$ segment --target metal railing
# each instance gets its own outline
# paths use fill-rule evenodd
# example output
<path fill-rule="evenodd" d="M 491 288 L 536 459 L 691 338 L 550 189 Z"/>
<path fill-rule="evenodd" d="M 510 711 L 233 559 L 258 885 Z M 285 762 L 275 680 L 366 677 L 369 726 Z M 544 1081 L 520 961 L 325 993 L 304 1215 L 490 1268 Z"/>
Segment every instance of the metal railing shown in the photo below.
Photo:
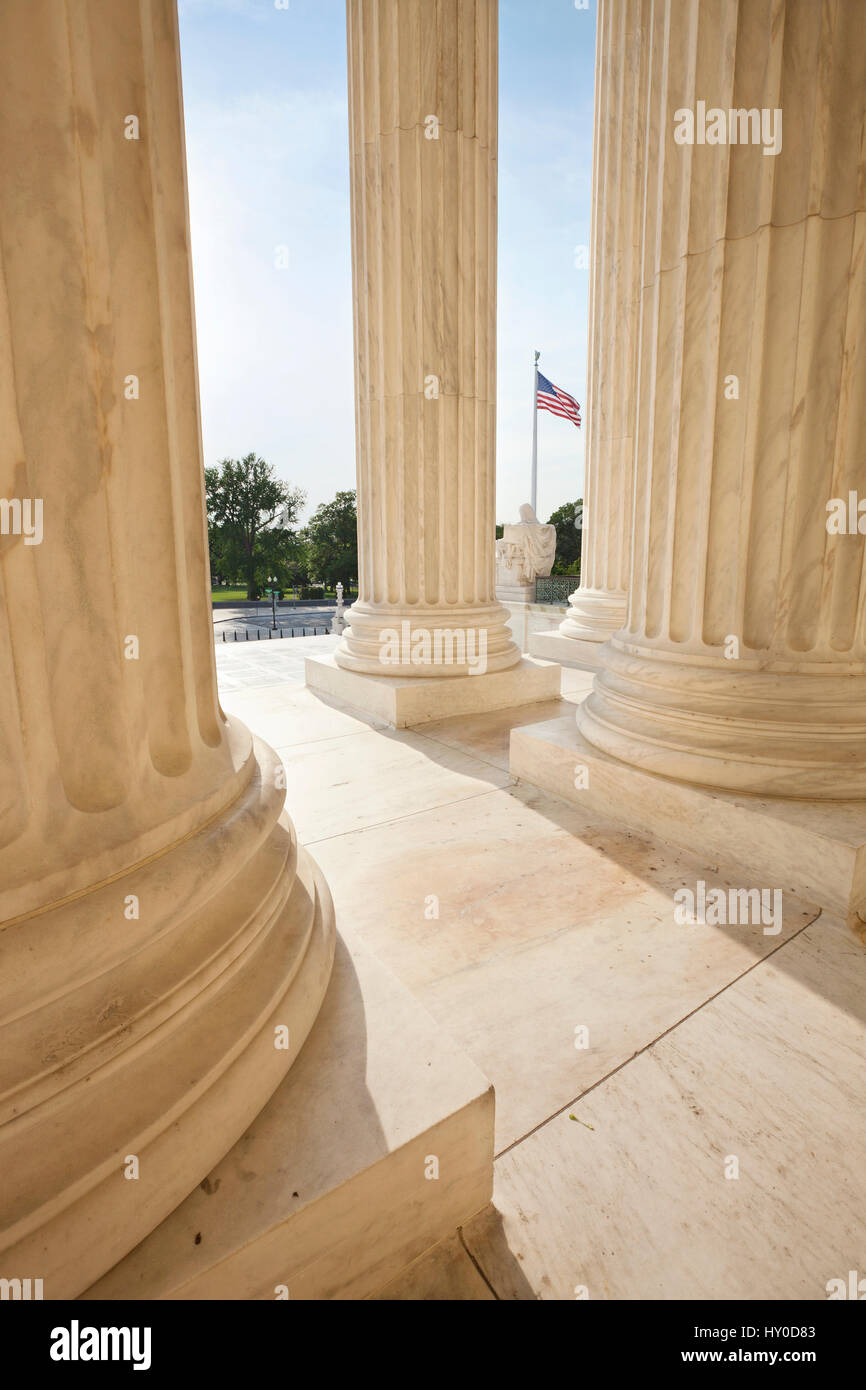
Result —
<path fill-rule="evenodd" d="M 580 576 L 568 576 L 559 576 L 537 577 L 536 582 L 536 603 L 545 604 L 562 604 L 566 603 L 570 595 L 578 589 L 580 584 Z"/>
<path fill-rule="evenodd" d="M 222 630 L 221 640 L 231 642 L 255 640 L 262 640 L 264 632 L 266 639 L 290 637 L 328 635 L 330 631 L 330 626 L 303 625 L 295 627 L 282 627 L 275 628 L 258 626 L 254 629 L 255 635 L 251 640 L 249 628 Z"/>

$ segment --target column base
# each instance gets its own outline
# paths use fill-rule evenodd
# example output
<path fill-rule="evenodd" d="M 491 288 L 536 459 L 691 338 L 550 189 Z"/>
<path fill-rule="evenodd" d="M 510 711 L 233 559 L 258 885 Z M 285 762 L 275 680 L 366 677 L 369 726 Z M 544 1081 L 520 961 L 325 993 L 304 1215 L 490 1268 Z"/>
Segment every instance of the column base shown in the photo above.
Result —
<path fill-rule="evenodd" d="M 409 679 L 446 679 L 472 674 L 473 668 L 481 664 L 488 673 L 508 670 L 518 662 L 521 652 L 512 640 L 508 625 L 508 610 L 499 602 L 454 607 L 398 604 L 379 605 L 358 600 L 347 611 L 348 624 L 335 654 L 336 663 L 347 671 L 376 676 L 383 671 Z"/>
<path fill-rule="evenodd" d="M 627 618 L 627 594 L 621 590 L 594 589 L 580 587 L 569 597 L 569 613 L 560 626 L 560 630 L 567 638 L 603 643 L 624 626 Z"/>
<path fill-rule="evenodd" d="M 645 639 L 631 641 L 622 632 L 604 644 L 599 655 L 604 666 L 576 717 L 583 736 L 601 751 L 634 766 L 705 788 L 761 797 L 829 801 L 866 801 L 866 672 L 860 662 L 802 664 L 747 655 L 728 661 L 714 651 L 675 652 L 665 642 L 654 648 Z"/>
<path fill-rule="evenodd" d="M 531 656 L 558 662 L 560 665 L 594 671 L 601 669 L 599 655 L 603 642 L 569 637 L 561 631 L 532 634 L 529 638 L 528 648 Z"/>
<path fill-rule="evenodd" d="M 526 657 L 508 669 L 475 676 L 421 677 L 375 676 L 348 670 L 338 664 L 333 656 L 307 658 L 305 665 L 307 686 L 323 695 L 382 719 L 397 728 L 419 725 L 456 715 L 482 713 L 557 698 L 561 687 L 561 673 L 558 666 Z"/>
<path fill-rule="evenodd" d="M 281 1285 L 292 1299 L 360 1299 L 377 1292 L 408 1264 L 482 1209 L 491 1198 L 493 1179 L 493 1091 L 488 1081 L 445 1035 L 406 989 L 368 953 L 339 941 L 332 980 L 318 1020 L 296 1065 L 250 1128 L 195 1192 L 153 1233 L 83 1296 L 87 1299 L 275 1299 Z"/>
<path fill-rule="evenodd" d="M 637 831 L 707 859 L 709 863 L 735 869 L 756 886 L 780 888 L 843 916 L 857 933 L 866 932 L 866 804 L 857 801 L 832 803 L 767 799 L 715 791 L 669 779 L 619 761 L 589 744 L 576 727 L 573 714 L 512 731 L 510 766 L 512 774 L 591 812 L 618 820 Z M 578 790 L 576 779 L 588 784 Z"/>
<path fill-rule="evenodd" d="M 125 874 L 20 922 L 5 925 L 3 933 L 9 968 L 0 987 L 13 1003 L 0 1031 L 0 1208 L 0 1275 L 42 1277 L 46 1299 L 75 1297 L 138 1244 L 186 1197 L 236 1141 L 278 1088 L 301 1048 L 325 996 L 333 962 L 335 927 L 330 893 L 283 812 L 282 774 L 275 753 L 255 739 L 246 788 L 234 804 L 191 836 Z M 53 945 L 50 960 L 36 948 L 46 939 Z M 287 1045 L 277 1047 L 278 1028 Z"/>

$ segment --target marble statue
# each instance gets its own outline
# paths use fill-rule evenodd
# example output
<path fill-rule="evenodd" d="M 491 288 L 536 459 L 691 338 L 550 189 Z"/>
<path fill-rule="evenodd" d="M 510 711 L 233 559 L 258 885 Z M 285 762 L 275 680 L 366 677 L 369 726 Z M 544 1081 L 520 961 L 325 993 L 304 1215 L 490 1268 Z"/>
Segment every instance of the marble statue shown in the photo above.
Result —
<path fill-rule="evenodd" d="M 536 577 L 549 575 L 553 565 L 556 547 L 556 529 L 554 525 L 540 523 L 532 506 L 527 503 L 520 506 L 520 523 L 504 525 L 502 538 L 496 542 L 496 583 L 498 588 L 509 588 L 516 586 L 534 589 Z"/>

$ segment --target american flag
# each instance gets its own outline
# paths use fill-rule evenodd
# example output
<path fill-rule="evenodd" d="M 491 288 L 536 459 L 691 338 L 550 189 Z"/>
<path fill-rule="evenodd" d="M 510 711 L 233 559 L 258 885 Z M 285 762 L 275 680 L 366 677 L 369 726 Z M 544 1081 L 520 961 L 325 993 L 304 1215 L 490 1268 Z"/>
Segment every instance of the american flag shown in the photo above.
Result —
<path fill-rule="evenodd" d="M 577 427 L 581 427 L 580 408 L 577 402 L 572 396 L 556 387 L 545 377 L 539 371 L 538 376 L 537 405 L 539 409 L 545 409 L 556 415 L 571 420 Z"/>

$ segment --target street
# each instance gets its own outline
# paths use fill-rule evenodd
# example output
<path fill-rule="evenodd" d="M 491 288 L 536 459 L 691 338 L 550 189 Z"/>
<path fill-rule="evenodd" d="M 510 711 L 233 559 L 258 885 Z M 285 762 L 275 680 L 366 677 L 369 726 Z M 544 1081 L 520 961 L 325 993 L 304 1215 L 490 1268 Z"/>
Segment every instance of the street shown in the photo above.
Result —
<path fill-rule="evenodd" d="M 270 602 L 262 602 L 254 606 L 213 607 L 214 635 L 216 643 L 242 641 L 274 640 L 317 635 L 330 632 L 331 620 L 336 607 L 334 603 L 277 604 L 276 614 L 277 630 L 272 630 L 273 614 Z"/>

